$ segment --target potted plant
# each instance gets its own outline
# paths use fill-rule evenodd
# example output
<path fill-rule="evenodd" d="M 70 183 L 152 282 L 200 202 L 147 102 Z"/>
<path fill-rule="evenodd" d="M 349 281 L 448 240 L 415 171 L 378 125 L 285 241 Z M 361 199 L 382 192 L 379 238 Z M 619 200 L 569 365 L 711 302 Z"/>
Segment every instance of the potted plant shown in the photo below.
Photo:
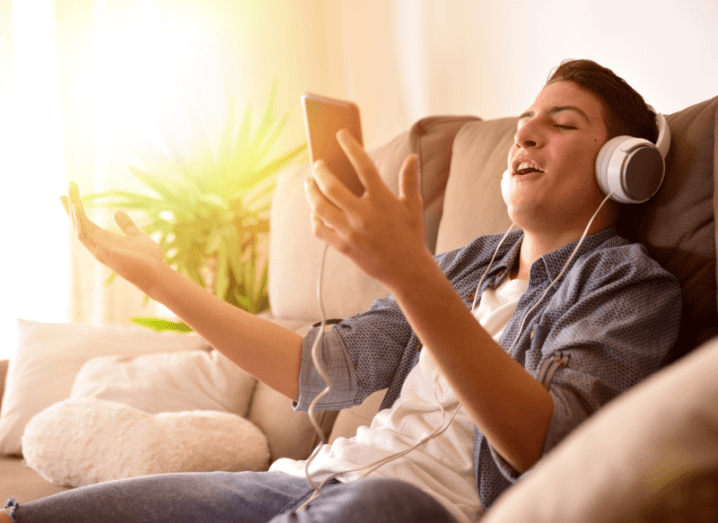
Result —
<path fill-rule="evenodd" d="M 169 153 L 150 146 L 141 147 L 137 152 L 144 166 L 129 168 L 132 174 L 150 190 L 151 195 L 117 190 L 87 196 L 83 199 L 90 204 L 141 211 L 145 216 L 144 231 L 157 240 L 167 263 L 178 271 L 224 300 L 251 313 L 259 313 L 269 308 L 267 292 L 268 265 L 265 253 L 269 229 L 269 211 L 277 172 L 288 163 L 299 158 L 306 149 L 306 143 L 273 158 L 266 159 L 282 130 L 288 115 L 276 122 L 274 115 L 276 81 L 258 127 L 253 132 L 251 105 L 247 107 L 238 126 L 233 101 L 229 96 L 227 114 L 219 137 L 214 139 L 204 132 L 202 139 L 189 144 L 182 144 L 175 133 L 167 129 L 160 131 Z M 159 330 L 169 329 L 190 330 L 183 324 L 152 318 L 132 318 L 134 322 Z M 190 118 L 198 127 L 202 120 L 190 109 Z"/>

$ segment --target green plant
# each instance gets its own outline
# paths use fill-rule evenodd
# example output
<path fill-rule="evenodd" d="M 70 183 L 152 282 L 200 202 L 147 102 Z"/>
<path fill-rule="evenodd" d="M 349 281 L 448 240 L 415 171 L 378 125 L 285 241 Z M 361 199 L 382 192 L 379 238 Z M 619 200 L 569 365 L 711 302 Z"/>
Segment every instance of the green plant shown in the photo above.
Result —
<path fill-rule="evenodd" d="M 91 204 L 142 211 L 147 220 L 141 227 L 157 240 L 167 263 L 220 298 L 251 313 L 261 312 L 269 308 L 267 292 L 268 267 L 265 252 L 269 229 L 269 212 L 276 175 L 280 168 L 299 157 L 307 149 L 304 144 L 268 160 L 267 156 L 283 129 L 289 113 L 277 122 L 274 117 L 276 81 L 257 130 L 252 132 L 252 110 L 248 104 L 240 123 L 236 120 L 233 98 L 228 96 L 228 110 L 219 136 L 213 139 L 207 132 L 200 133 L 201 139 L 188 144 L 182 144 L 176 133 L 168 129 L 160 131 L 169 154 L 148 145 L 136 151 L 145 168 L 130 167 L 131 173 L 153 193 L 143 194 L 117 190 L 87 196 L 83 199 Z M 157 329 L 187 329 L 180 324 L 149 318 L 133 318 L 135 322 Z M 189 118 L 197 130 L 203 128 L 195 109 L 189 109 Z"/>

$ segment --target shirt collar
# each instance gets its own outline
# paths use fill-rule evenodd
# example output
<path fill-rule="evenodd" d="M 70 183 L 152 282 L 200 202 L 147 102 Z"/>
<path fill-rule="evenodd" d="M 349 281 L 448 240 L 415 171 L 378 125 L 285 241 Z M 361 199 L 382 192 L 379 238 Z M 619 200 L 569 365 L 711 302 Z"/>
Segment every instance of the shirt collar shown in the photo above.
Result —
<path fill-rule="evenodd" d="M 492 266 L 487 274 L 487 278 L 494 277 L 498 283 L 508 274 L 509 270 L 514 264 L 518 258 L 524 233 L 522 229 L 518 229 L 513 231 L 509 232 L 504 242 L 500 247 Z"/>
<path fill-rule="evenodd" d="M 495 282 L 500 282 L 508 273 L 510 268 L 514 266 L 520 253 L 520 249 L 524 234 L 523 230 L 519 229 L 510 232 L 501 246 L 489 271 L 486 278 L 495 277 Z M 530 274 L 534 276 L 536 270 L 543 270 L 551 280 L 556 278 L 578 243 L 577 240 L 546 254 L 533 263 Z M 596 233 L 586 236 L 574 258 L 572 264 L 583 254 L 591 251 L 617 234 L 616 228 L 612 226 Z"/>
<path fill-rule="evenodd" d="M 578 240 L 563 246 L 556 250 L 546 254 L 534 262 L 531 270 L 533 271 L 538 264 L 542 264 L 549 278 L 553 280 L 559 275 L 565 264 L 578 244 Z M 592 251 L 609 239 L 617 235 L 616 228 L 612 226 L 590 235 L 586 236 L 580 247 L 571 262 L 571 266 L 585 253 Z"/>

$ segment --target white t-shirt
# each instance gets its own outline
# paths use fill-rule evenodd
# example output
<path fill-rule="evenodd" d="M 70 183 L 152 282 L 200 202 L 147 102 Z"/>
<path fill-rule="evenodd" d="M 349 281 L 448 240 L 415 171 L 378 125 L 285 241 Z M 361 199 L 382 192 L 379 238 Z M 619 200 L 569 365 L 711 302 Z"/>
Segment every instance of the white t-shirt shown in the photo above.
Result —
<path fill-rule="evenodd" d="M 404 383 L 399 397 L 391 408 L 382 410 L 373 418 L 371 426 L 359 428 L 354 438 L 339 438 L 331 445 L 324 445 L 310 465 L 310 475 L 317 482 L 339 471 L 346 471 L 336 478 L 344 483 L 363 477 L 368 471 L 352 471 L 411 448 L 440 426 L 445 426 L 454 410 L 458 407 L 458 399 L 439 372 L 428 350 L 422 350 L 418 363 L 409 373 Z M 445 506 L 460 523 L 475 522 L 483 511 L 476 486 L 473 465 L 473 446 L 474 424 L 462 406 L 446 431 L 438 437 L 424 443 L 404 456 L 383 465 L 370 474 L 375 477 L 387 477 L 404 480 L 415 485 L 431 495 Z M 528 285 L 528 281 L 507 279 L 496 290 L 486 289 L 479 305 L 472 313 L 494 339 L 498 340 Z M 297 476 L 305 476 L 305 462 L 285 458 L 276 461 L 269 469 Z"/>

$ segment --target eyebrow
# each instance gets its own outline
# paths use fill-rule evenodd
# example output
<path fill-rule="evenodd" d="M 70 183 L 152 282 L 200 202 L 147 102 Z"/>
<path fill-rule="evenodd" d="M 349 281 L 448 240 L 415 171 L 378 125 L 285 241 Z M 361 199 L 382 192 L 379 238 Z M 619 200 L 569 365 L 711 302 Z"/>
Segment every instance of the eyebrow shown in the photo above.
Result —
<path fill-rule="evenodd" d="M 556 106 L 549 109 L 546 113 L 550 115 L 554 115 L 561 112 L 566 111 L 572 111 L 577 113 L 584 118 L 587 122 L 591 122 L 591 120 L 585 111 L 580 108 L 576 106 L 568 105 L 563 106 Z M 535 116 L 535 111 L 525 111 L 518 119 L 522 119 Z"/>

